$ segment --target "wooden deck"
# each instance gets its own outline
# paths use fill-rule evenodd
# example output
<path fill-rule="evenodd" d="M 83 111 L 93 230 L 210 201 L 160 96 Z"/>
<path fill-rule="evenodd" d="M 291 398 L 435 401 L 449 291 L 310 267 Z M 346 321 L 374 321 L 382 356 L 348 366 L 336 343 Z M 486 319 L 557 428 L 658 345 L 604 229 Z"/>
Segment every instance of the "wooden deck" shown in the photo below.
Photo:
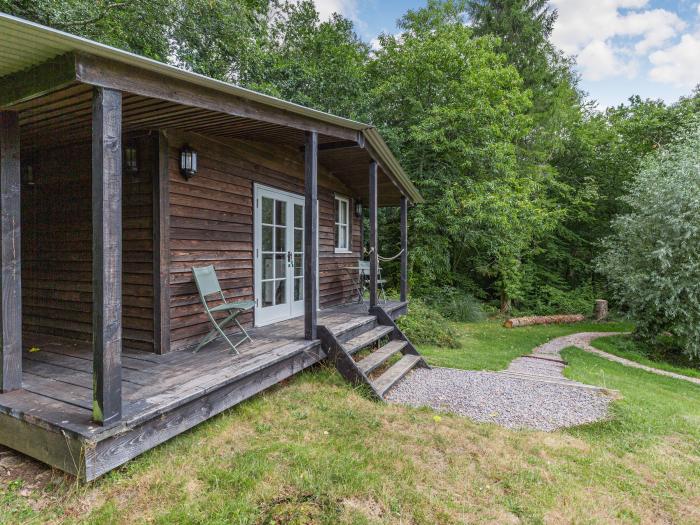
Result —
<path fill-rule="evenodd" d="M 122 352 L 123 418 L 116 425 L 105 427 L 92 423 L 92 354 L 90 344 L 51 336 L 26 335 L 24 340 L 22 390 L 0 394 L 0 443 L 87 480 L 95 478 L 236 404 L 316 363 L 325 357 L 319 341 L 308 341 L 303 338 L 303 317 L 250 331 L 255 342 L 241 345 L 241 355 L 231 355 L 223 344 L 213 343 L 195 354 L 185 350 L 162 355 L 126 349 Z M 336 334 L 348 333 L 372 319 L 365 305 L 353 304 L 320 311 L 318 322 Z M 406 303 L 388 303 L 385 310 L 398 315 L 404 311 Z"/>

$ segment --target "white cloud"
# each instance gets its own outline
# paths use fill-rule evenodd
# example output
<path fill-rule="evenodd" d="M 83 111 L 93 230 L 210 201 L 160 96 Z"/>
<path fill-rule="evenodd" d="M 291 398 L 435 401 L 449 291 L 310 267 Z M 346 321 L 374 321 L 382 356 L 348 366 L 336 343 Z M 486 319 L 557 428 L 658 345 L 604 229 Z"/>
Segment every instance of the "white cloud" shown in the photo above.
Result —
<path fill-rule="evenodd" d="M 358 13 L 358 5 L 357 0 L 313 0 L 319 13 L 321 20 L 326 20 L 334 13 L 338 13 L 346 17 L 356 21 L 359 20 Z"/>
<path fill-rule="evenodd" d="M 690 88 L 695 87 L 700 81 L 700 68 L 698 68 L 698 59 L 700 55 L 700 35 L 685 34 L 678 44 L 652 53 L 649 58 L 652 65 L 648 75 L 654 81 L 671 84 L 677 87 Z"/>
<path fill-rule="evenodd" d="M 676 13 L 663 9 L 644 9 L 648 4 L 648 0 L 553 0 L 552 4 L 558 10 L 559 16 L 552 37 L 553 42 L 567 53 L 576 55 L 585 80 L 599 80 L 619 76 L 634 77 L 638 72 L 640 58 L 655 50 L 667 45 L 685 29 L 686 24 Z"/>

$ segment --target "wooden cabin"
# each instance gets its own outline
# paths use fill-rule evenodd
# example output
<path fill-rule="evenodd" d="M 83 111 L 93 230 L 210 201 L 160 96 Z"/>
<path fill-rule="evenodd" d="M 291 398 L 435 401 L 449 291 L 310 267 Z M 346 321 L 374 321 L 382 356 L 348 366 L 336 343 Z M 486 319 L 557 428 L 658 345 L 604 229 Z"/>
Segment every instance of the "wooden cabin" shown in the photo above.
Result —
<path fill-rule="evenodd" d="M 408 251 L 406 229 L 408 208 L 422 199 L 378 133 L 372 126 L 309 109 L 0 13 L 0 172 L 1 246 L 0 443 L 85 479 L 91 480 L 264 389 L 324 359 L 331 359 L 348 380 L 367 383 L 379 398 L 413 366 L 427 366 L 392 320 L 406 311 Z M 192 267 L 213 265 L 227 299 L 255 301 L 255 307 L 241 318 L 254 339 L 234 354 L 217 341 L 194 353 L 190 350 L 211 328 L 192 277 Z M 378 293 L 377 208 L 383 206 L 400 206 L 402 236 L 400 301 L 382 301 Z M 366 244 L 370 249 L 369 300 L 358 300 L 354 272 Z M 363 239 L 362 216 L 369 214 L 369 239 Z M 196 156 L 196 166 L 183 171 L 182 161 Z M 369 347 L 362 360 L 355 356 Z"/>

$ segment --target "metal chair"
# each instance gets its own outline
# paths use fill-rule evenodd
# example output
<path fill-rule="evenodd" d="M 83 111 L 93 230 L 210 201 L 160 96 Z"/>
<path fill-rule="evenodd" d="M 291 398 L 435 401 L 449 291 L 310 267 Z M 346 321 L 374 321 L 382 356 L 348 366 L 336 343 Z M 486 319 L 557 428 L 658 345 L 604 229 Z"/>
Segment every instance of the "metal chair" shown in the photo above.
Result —
<path fill-rule="evenodd" d="M 359 278 L 360 282 L 363 283 L 363 290 L 365 287 L 369 290 L 370 282 L 370 261 L 358 260 Z M 384 287 L 386 280 L 383 279 L 381 273 L 381 267 L 378 266 L 377 271 L 377 284 L 382 297 L 385 304 L 387 303 L 387 299 Z"/>
<path fill-rule="evenodd" d="M 231 348 L 231 352 L 238 354 L 237 347 L 244 342 L 252 339 L 237 319 L 240 314 L 253 309 L 255 305 L 254 301 L 227 302 L 221 288 L 213 265 L 204 267 L 192 268 L 195 282 L 204 308 L 214 328 L 202 340 L 195 349 L 194 353 L 198 352 L 202 347 L 220 336 L 226 341 Z M 226 334 L 223 329 L 231 323 L 235 323 L 244 335 L 235 345 Z M 218 295 L 223 303 L 214 307 L 210 307 L 207 301 L 207 296 Z M 228 312 L 228 316 L 218 323 L 213 314 L 218 312 Z"/>

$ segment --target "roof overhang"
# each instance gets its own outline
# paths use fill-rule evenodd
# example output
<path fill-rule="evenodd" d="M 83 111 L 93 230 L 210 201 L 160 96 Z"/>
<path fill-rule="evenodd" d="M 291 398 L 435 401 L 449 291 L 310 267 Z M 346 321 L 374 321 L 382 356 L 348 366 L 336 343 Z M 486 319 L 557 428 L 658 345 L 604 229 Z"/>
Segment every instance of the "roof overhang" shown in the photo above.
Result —
<path fill-rule="evenodd" d="M 385 143 L 378 131 L 372 126 L 299 105 L 188 71 L 144 57 L 4 14 L 0 13 L 0 82 L 4 85 L 0 95 L 0 107 L 7 108 L 76 82 L 105 87 L 191 106 L 291 127 L 306 131 L 314 131 L 340 140 L 353 141 L 367 150 L 404 196 L 414 203 L 421 203 L 423 199 Z"/>

